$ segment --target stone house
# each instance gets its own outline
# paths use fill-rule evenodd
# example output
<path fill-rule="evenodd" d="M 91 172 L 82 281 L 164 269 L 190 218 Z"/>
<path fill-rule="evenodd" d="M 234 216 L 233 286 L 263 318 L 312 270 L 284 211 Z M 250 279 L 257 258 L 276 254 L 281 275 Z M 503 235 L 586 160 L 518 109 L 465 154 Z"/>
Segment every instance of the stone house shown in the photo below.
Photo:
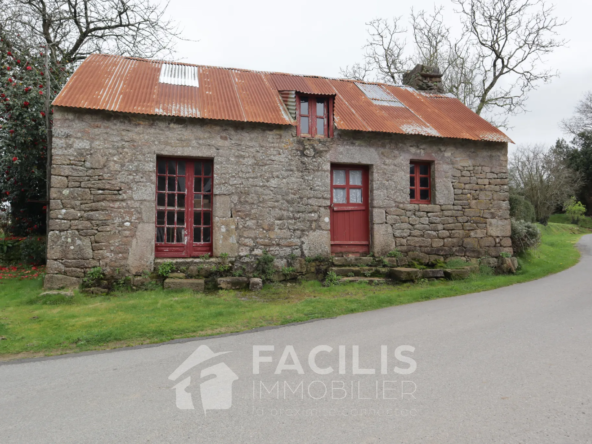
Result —
<path fill-rule="evenodd" d="M 437 70 L 405 77 L 411 85 L 397 86 L 357 81 L 182 64 L 107 55 L 92 55 L 83 62 L 54 101 L 54 117 L 48 259 L 45 285 L 49 288 L 78 284 L 88 269 L 99 266 L 106 270 L 119 269 L 134 275 L 153 270 L 155 258 L 194 258 L 206 254 L 240 259 L 260 255 L 264 249 L 277 258 L 341 255 L 386 255 L 394 249 L 423 261 L 452 257 L 497 257 L 503 252 L 511 253 L 507 163 L 508 137 L 452 97 L 439 91 Z"/>

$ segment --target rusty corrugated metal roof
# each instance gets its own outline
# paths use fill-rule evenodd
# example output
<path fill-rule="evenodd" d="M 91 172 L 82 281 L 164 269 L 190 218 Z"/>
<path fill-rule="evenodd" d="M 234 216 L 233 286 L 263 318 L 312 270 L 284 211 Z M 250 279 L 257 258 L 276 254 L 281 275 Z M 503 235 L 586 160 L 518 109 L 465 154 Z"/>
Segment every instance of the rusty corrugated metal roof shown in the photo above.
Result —
<path fill-rule="evenodd" d="M 473 112 L 456 99 L 446 95 L 427 94 L 405 87 L 341 79 L 273 73 L 195 65 L 98 54 L 87 58 L 76 71 L 53 102 L 55 106 L 105 110 L 118 112 L 291 125 L 295 123 L 282 98 L 289 97 L 286 90 L 309 94 L 330 95 L 335 97 L 334 117 L 336 129 L 418 135 L 476 140 L 512 142 L 506 135 Z"/>

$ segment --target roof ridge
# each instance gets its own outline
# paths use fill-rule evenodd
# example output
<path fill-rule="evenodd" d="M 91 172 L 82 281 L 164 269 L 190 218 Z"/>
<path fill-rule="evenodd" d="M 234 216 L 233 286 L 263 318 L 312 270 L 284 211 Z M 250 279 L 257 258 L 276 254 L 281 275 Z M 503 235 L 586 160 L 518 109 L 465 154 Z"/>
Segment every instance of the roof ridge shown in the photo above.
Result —
<path fill-rule="evenodd" d="M 382 82 L 374 82 L 355 79 L 351 79 L 339 77 L 333 77 L 309 74 L 303 74 L 289 73 L 274 71 L 259 70 L 221 66 L 209 65 L 202 65 L 198 64 L 158 59 L 150 59 L 133 56 L 126 56 L 113 54 L 95 53 L 88 56 L 89 58 L 95 56 L 116 58 L 120 58 L 155 64 L 167 64 L 197 67 L 221 69 L 244 72 L 275 75 L 281 75 L 297 77 L 316 78 L 320 79 L 342 81 L 352 83 L 360 83 L 383 86 L 388 86 L 402 88 L 411 88 L 401 84 L 390 84 Z"/>

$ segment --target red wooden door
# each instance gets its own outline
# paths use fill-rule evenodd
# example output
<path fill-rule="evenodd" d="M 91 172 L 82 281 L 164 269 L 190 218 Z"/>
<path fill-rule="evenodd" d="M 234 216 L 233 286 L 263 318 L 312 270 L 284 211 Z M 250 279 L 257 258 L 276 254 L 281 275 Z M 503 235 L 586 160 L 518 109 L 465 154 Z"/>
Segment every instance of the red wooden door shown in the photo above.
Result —
<path fill-rule="evenodd" d="M 213 162 L 209 160 L 196 160 L 168 158 L 159 158 L 157 162 L 156 207 L 156 240 L 155 253 L 156 257 L 196 257 L 212 252 L 212 215 L 213 193 Z"/>
<path fill-rule="evenodd" d="M 331 170 L 331 245 L 332 253 L 346 252 L 359 253 L 368 253 L 370 244 L 369 239 L 369 211 L 368 168 L 362 166 L 332 165 Z"/>

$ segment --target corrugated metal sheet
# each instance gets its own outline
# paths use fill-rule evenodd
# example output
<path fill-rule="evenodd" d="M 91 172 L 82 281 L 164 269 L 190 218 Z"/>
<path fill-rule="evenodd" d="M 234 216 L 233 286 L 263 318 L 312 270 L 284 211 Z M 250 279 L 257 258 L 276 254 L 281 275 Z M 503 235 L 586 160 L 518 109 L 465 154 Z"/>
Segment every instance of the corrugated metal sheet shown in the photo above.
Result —
<path fill-rule="evenodd" d="M 346 130 L 408 134 L 477 140 L 511 142 L 507 136 L 467 108 L 458 100 L 447 95 L 425 94 L 406 87 L 358 82 L 347 80 L 192 65 L 107 55 L 92 55 L 83 62 L 53 102 L 57 106 L 106 110 L 119 112 L 253 122 L 287 125 L 295 125 L 295 93 L 335 96 L 334 122 L 337 129 Z"/>

